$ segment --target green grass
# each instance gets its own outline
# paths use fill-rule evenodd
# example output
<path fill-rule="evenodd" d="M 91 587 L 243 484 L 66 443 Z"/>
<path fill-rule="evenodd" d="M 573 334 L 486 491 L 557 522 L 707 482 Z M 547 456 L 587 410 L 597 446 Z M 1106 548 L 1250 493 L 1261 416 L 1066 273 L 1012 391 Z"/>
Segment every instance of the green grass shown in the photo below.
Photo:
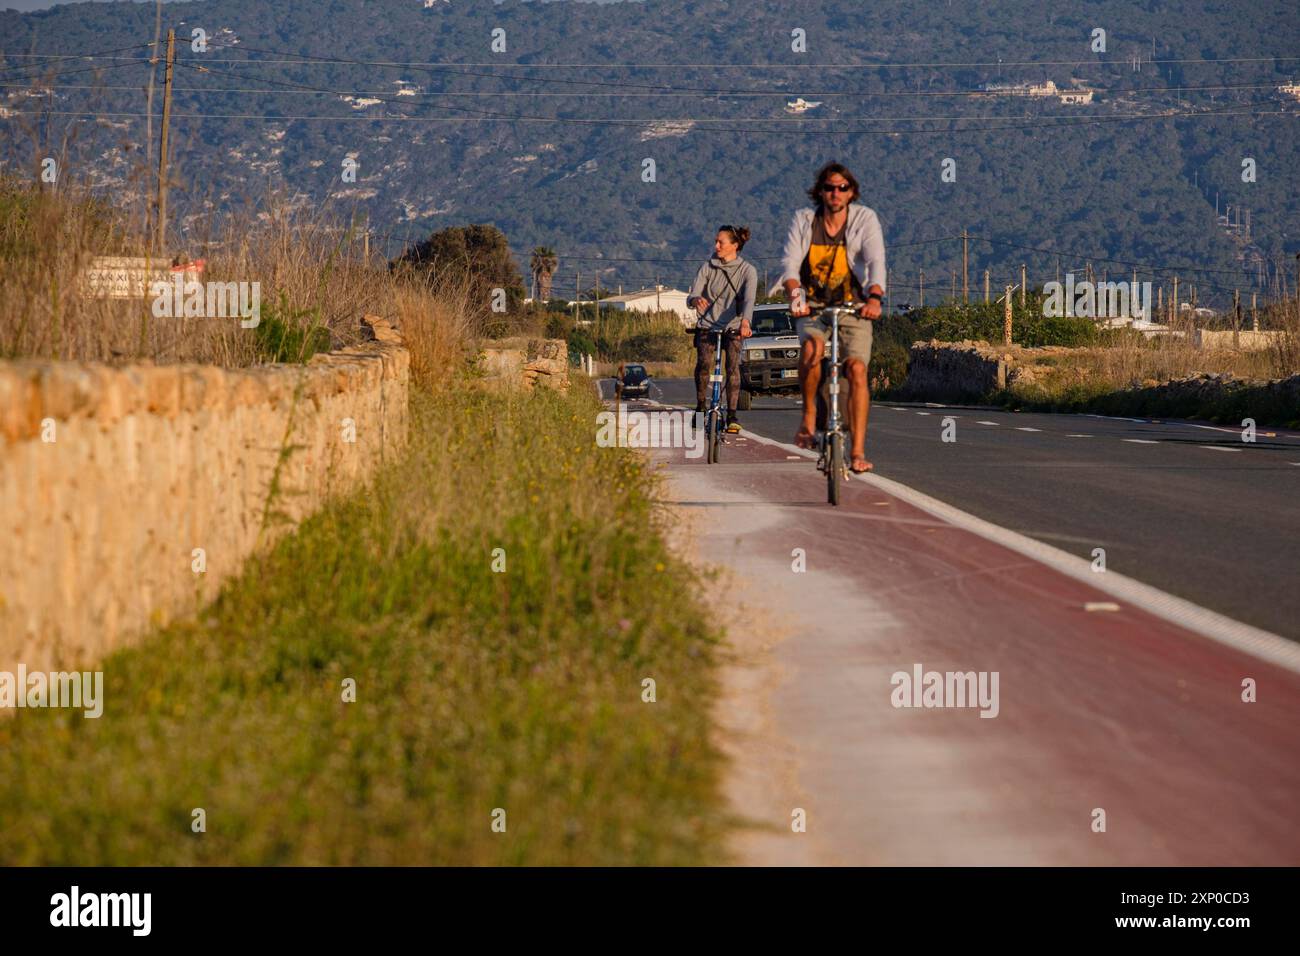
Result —
<path fill-rule="evenodd" d="M 512 397 L 460 390 L 414 399 L 411 453 L 384 471 L 372 487 L 321 512 L 244 570 L 197 619 L 174 624 L 105 660 L 105 715 L 96 721 L 65 710 L 24 710 L 0 722 L 0 864 L 694 864 L 717 861 L 725 823 L 719 805 L 719 756 L 711 743 L 707 713 L 714 694 L 717 633 L 706 624 L 695 580 L 654 531 L 653 480 L 628 451 L 595 447 L 595 398 L 577 388 L 569 398 L 548 392 Z M 207 832 L 191 833 L 191 810 L 206 810 Z M 658 702 L 643 703 L 641 680 L 656 680 Z M 506 809 L 507 832 L 492 833 L 492 810 Z M 342 702 L 343 679 L 356 680 L 356 703 Z M 506 572 L 492 572 L 493 548 L 505 549 Z"/>

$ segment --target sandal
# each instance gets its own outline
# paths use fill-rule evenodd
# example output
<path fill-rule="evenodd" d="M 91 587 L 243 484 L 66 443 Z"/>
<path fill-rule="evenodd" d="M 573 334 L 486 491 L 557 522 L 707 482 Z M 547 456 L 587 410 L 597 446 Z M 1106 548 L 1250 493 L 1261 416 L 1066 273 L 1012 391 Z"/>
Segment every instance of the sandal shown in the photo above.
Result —
<path fill-rule="evenodd" d="M 864 474 L 872 471 L 874 466 L 863 455 L 852 456 L 850 469 L 853 474 Z M 860 464 L 866 467 L 859 467 Z"/>
<path fill-rule="evenodd" d="M 801 426 L 795 437 L 795 443 L 798 448 L 810 449 L 814 448 L 815 442 L 815 437 L 812 432 L 802 425 Z"/>

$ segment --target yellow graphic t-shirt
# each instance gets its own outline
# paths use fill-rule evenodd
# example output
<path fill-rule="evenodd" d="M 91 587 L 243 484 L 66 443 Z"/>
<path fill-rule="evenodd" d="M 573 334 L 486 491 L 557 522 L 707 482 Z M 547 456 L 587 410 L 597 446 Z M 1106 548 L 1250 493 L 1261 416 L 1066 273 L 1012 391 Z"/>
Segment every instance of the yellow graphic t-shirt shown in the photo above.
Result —
<path fill-rule="evenodd" d="M 823 219 L 819 214 L 814 220 L 811 233 L 809 250 L 800 267 L 800 281 L 805 290 L 809 302 L 824 305 L 837 305 L 849 300 L 860 302 L 865 300 L 864 291 L 849 265 L 844 240 L 847 223 L 833 239 L 827 235 Z"/>

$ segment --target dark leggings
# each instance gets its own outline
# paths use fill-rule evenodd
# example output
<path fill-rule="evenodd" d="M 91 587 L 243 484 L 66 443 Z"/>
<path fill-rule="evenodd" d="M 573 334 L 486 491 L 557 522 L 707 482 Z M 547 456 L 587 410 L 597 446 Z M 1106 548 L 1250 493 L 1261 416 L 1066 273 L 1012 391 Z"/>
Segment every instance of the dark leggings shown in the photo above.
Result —
<path fill-rule="evenodd" d="M 715 359 L 715 337 L 712 333 L 697 331 L 695 335 L 695 345 L 697 356 L 695 379 L 698 403 L 707 404 L 711 391 L 709 378 L 713 372 Z M 728 410 L 736 410 L 741 385 L 740 371 L 741 339 L 738 333 L 724 333 L 723 339 L 725 350 L 725 394 Z"/>

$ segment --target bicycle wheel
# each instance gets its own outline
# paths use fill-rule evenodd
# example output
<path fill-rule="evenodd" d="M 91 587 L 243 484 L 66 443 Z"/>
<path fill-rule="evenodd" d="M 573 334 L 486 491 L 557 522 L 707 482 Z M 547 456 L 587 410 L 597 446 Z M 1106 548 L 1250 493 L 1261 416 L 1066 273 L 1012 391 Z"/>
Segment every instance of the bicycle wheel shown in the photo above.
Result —
<path fill-rule="evenodd" d="M 844 451 L 843 447 L 844 437 L 840 432 L 833 432 L 828 437 L 829 445 L 827 459 L 827 484 L 828 502 L 834 506 L 838 506 L 840 502 L 840 486 L 844 465 Z"/>
<path fill-rule="evenodd" d="M 720 437 L 722 428 L 721 417 L 715 410 L 710 413 L 706 437 L 708 442 L 708 462 L 712 464 L 717 463 L 719 459 Z"/>

